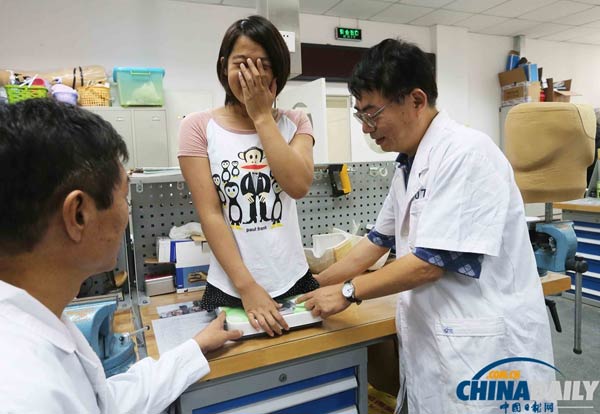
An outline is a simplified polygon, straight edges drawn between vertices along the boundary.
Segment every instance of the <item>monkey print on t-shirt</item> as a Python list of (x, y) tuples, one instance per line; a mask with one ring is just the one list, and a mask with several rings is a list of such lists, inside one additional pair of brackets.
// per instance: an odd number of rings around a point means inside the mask
[(266, 230), (268, 224), (273, 228), (282, 226), (282, 206), (281, 195), (282, 189), (273, 176), (268, 165), (263, 149), (253, 146), (243, 151), (238, 153), (239, 160), (222, 160), (220, 163), (222, 170), (220, 174), (213, 174), (213, 181), (222, 204), (226, 209), (231, 226), (235, 230), (241, 230), (243, 225), (250, 225), (257, 224), (258, 226), (245, 226), (246, 231)]

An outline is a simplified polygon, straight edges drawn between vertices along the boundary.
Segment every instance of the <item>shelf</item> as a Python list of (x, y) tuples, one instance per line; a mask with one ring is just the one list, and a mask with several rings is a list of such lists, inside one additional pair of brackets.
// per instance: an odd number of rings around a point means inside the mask
[(170, 262), (159, 262), (157, 258), (158, 257), (148, 257), (144, 259), (144, 264), (161, 264), (168, 265), (166, 264), (174, 265), (174, 263)]

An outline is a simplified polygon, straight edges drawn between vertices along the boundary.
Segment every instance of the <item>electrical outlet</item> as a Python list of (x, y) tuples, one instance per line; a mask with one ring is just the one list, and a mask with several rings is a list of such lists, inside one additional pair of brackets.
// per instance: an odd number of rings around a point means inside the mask
[(288, 48), (291, 53), (295, 52), (295, 32), (285, 31), (279, 31), (282, 36)]

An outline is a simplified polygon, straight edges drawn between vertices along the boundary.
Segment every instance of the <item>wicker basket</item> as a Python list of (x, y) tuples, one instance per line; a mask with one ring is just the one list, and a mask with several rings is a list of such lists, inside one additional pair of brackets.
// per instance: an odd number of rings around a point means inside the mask
[(90, 86), (81, 86), (77, 87), (77, 91), (79, 95), (78, 103), (82, 106), (110, 106), (110, 88), (102, 86), (96, 85)]
[(7, 93), (8, 103), (15, 103), (29, 99), (36, 98), (43, 98), (47, 97), (48, 90), (44, 87), (40, 86), (29, 86), (9, 85), (5, 85), (4, 87)]

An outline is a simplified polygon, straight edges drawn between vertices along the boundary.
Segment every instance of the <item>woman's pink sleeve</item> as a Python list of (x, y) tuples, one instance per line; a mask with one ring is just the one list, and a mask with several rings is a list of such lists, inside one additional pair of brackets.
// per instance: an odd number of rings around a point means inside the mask
[(207, 148), (207, 134), (206, 136), (207, 125), (211, 117), (209, 112), (197, 112), (186, 116), (181, 123), (179, 134), (179, 148), (177, 156), (179, 157), (184, 156), (208, 157)]

